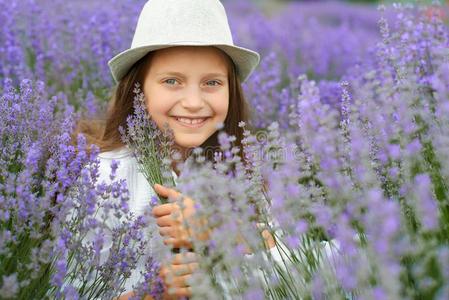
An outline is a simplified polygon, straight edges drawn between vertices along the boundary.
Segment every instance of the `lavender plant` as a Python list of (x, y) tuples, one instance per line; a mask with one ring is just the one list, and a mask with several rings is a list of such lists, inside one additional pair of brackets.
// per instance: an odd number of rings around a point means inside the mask
[[(261, 11), (248, 2), (231, 1), (228, 7), (231, 12), (229, 20), (239, 42), (257, 50), (262, 56), (262, 63), (244, 86), (245, 90), (254, 113), (254, 117), (250, 124), (260, 129), (268, 127), (272, 120), (277, 120), (282, 128), (286, 129), (288, 125), (288, 108), (294, 101), (293, 94), (297, 88), (295, 78), (304, 73), (319, 83), (322, 96), (328, 103), (338, 105), (337, 99), (339, 95), (338, 82), (342, 76), (350, 75), (357, 65), (372, 65), (374, 54), (373, 46), (380, 38), (376, 23), (381, 14), (371, 6), (358, 6), (336, 1), (326, 2), (317, 1), (313, 2), (291, 2), (284, 6), (279, 12), (268, 17)], [(391, 19), (393, 14), (387, 13), (387, 19)]]
[(23, 78), (31, 78), (45, 82), (48, 90), (52, 93), (63, 91), (69, 98), (71, 103), (77, 109), (86, 109), (83, 102), (78, 102), (90, 92), (104, 102), (110, 95), (110, 87), (112, 81), (107, 64), (107, 60), (112, 57), (117, 49), (125, 49), (131, 42), (133, 27), (141, 7), (145, 1), (115, 1), (109, 6), (100, 1), (89, 2), (41, 1), (26, 0), (24, 1), (0, 1), (1, 12), (0, 17), (1, 23), (5, 25), (2, 29), (0, 35), (1, 46), (0, 57), (1, 65), (0, 78), (11, 78), (17, 83)]
[[(297, 130), (296, 139), (314, 171), (307, 181), (319, 186), (325, 201), (316, 208), (310, 209), (314, 222), (336, 243), (339, 254), (332, 265), (333, 272), (318, 271), (313, 282), (320, 283), (322, 290), (314, 297), (324, 297), (337, 293), (343, 296), (350, 292), (358, 297), (389, 298), (447, 298), (447, 281), (443, 274), (447, 264), (438, 253), (447, 251), (447, 226), (444, 179), (438, 169), (443, 159), (436, 156), (431, 141), (439, 141), (440, 135), (433, 135), (428, 128), (441, 128), (431, 108), (434, 104), (432, 86), (426, 79), (434, 76), (432, 70), (447, 63), (447, 53), (441, 52), (448, 45), (448, 31), (440, 19), (421, 16), (417, 22), (412, 9), (398, 8), (398, 31), (390, 35), (385, 19), (381, 19), (381, 32), (384, 40), (378, 47), (377, 69), (366, 71), (365, 75), (352, 82), (352, 96), (348, 89), (351, 85), (344, 83), (340, 112), (320, 103), (319, 90), (312, 83), (302, 78), (300, 100), (293, 110), (292, 115)], [(276, 219), (286, 219), (283, 215)]]
[[(246, 132), (245, 146), (251, 172), (245, 168), (237, 154), (239, 150), (231, 147), (233, 137), (220, 136), (222, 155), (212, 164), (200, 156), (187, 161), (178, 180), (178, 189), (197, 200), (198, 215), (208, 218), (211, 230), (209, 240), (194, 240), (195, 249), (204, 249), (207, 254), (201, 261), (200, 270), (192, 281), (194, 296), (200, 298), (219, 294), (230, 299), (240, 298), (249, 299), (343, 299), (347, 298), (368, 299), (446, 299), (449, 295), (448, 267), (447, 166), (447, 126), (449, 30), (439, 17), (422, 13), (423, 7), (396, 6), (396, 31), (390, 31), (386, 19), (380, 19), (381, 42), (376, 46), (376, 57), (372, 67), (361, 70), (362, 75), (340, 83), (340, 108), (322, 101), (318, 84), (302, 75), (298, 80), (298, 92), (289, 108), (289, 127), (284, 130), (276, 123), (254, 135)], [(264, 244), (260, 228), (267, 228), (276, 239), (276, 246), (269, 252)]]
[[(164, 124), (164, 128), (160, 130), (157, 125), (151, 118), (146, 108), (146, 102), (144, 94), (140, 89), (140, 84), (136, 83), (134, 91), (135, 95), (133, 102), (134, 114), (127, 117), (127, 125), (126, 129), (121, 126), (119, 128), (123, 142), (131, 149), (138, 162), (138, 167), (152, 188), (157, 183), (169, 187), (174, 187), (175, 183), (171, 170), (173, 159), (179, 158), (179, 153), (173, 150), (174, 140), (173, 130), (168, 127), (168, 124)], [(168, 202), (164, 197), (157, 195), (160, 204)]]
[[(45, 117), (48, 113), (53, 113), (57, 106), (57, 97), (45, 101), (40, 97), (45, 97), (45, 91), (42, 83), (37, 83), (34, 88), (30, 81), (22, 81), (17, 93), (10, 81), (5, 81), (1, 98), (1, 146), (2, 152), (0, 160), (1, 222), (1, 252), (0, 259), (2, 267), (1, 269), (2, 297), (9, 298), (21, 297), (25, 298), (34, 295), (43, 297), (50, 287), (51, 269), (51, 253), (53, 246), (50, 229), (52, 216), (50, 208), (56, 200), (56, 187), (46, 192), (45, 188), (50, 186), (50, 182), (44, 180), (46, 175), (44, 168), (49, 148), (53, 141), (53, 135), (57, 129), (52, 126), (50, 118)], [(61, 121), (64, 114), (69, 112), (60, 111), (55, 119), (55, 125), (63, 125)]]
[[(116, 163), (112, 165), (110, 183), (97, 183), (98, 173), (97, 147), (89, 149), (83, 136), (77, 136), (76, 147), (72, 145), (71, 134), (75, 115), (71, 106), (60, 96), (48, 98), (43, 83), (23, 80), (18, 88), (13, 87), (12, 81), (5, 81), (0, 103), (1, 123), (0, 139), (2, 152), (0, 158), (0, 266), (0, 299), (58, 298), (73, 299), (87, 299), (110, 298), (120, 295), (126, 281), (137, 266), (139, 259), (151, 259), (146, 248), (149, 238), (145, 233), (148, 225), (147, 216), (134, 217), (127, 207), (128, 195), (125, 182), (114, 182)], [(155, 279), (147, 282), (147, 287), (153, 287), (158, 291), (155, 268), (144, 270), (146, 277)]]

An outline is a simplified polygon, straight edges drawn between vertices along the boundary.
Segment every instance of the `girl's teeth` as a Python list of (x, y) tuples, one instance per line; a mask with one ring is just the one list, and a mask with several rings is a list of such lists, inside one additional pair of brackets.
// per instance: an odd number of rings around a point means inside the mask
[(191, 124), (195, 124), (203, 122), (206, 119), (192, 119), (182, 118), (178, 118), (176, 119), (184, 123)]

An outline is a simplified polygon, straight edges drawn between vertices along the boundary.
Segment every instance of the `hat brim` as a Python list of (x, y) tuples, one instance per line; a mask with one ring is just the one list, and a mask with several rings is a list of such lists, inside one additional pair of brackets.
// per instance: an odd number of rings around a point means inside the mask
[(241, 82), (245, 81), (258, 65), (260, 60), (260, 56), (257, 52), (241, 47), (230, 45), (207, 44), (194, 42), (184, 42), (180, 43), (154, 45), (138, 47), (126, 50), (113, 57), (108, 63), (112, 76), (117, 84), (127, 73), (132, 66), (149, 52), (161, 49), (179, 46), (212, 46), (222, 50), (232, 59), (236, 67), (239, 78)]

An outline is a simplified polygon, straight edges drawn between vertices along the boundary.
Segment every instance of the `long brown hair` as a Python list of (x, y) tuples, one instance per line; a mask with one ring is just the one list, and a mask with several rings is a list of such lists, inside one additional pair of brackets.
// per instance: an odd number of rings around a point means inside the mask
[[(83, 134), (87, 139), (88, 145), (93, 144), (97, 145), (101, 152), (109, 151), (125, 146), (120, 137), (119, 126), (126, 128), (126, 120), (128, 116), (134, 114), (133, 99), (135, 95), (134, 90), (136, 82), (143, 83), (145, 75), (148, 72), (154, 52), (150, 52), (134, 64), (113, 90), (113, 94), (106, 113), (104, 116), (99, 116), (95, 119), (81, 119), (77, 124), (72, 136), (72, 140), (75, 145), (76, 137), (79, 133)], [(241, 140), (243, 139), (243, 129), (238, 126), (239, 121), (244, 121), (249, 126), (248, 121), (250, 117), (250, 111), (244, 96), (240, 80), (238, 76), (236, 67), (232, 60), (225, 54), (228, 64), (229, 100), (228, 112), (224, 122), (224, 126), (223, 130), (228, 134), (236, 137), (233, 145), (239, 147), (241, 156), (244, 160)], [(213, 151), (219, 151), (218, 134), (216, 130), (200, 147), (204, 149), (204, 154), (207, 160), (213, 161)]]

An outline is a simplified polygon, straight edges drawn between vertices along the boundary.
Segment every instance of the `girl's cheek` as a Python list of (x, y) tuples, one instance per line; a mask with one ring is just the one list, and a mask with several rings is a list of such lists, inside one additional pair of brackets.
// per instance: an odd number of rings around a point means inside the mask
[(216, 113), (220, 115), (225, 119), (228, 113), (229, 109), (229, 100), (226, 101), (226, 100), (227, 99), (223, 100), (221, 105), (216, 108)]
[(174, 102), (172, 99), (174, 98), (165, 97), (162, 95), (155, 95), (150, 98), (151, 100), (147, 100), (147, 111), (152, 115), (161, 117), (162, 116), (167, 116), (172, 108)]

